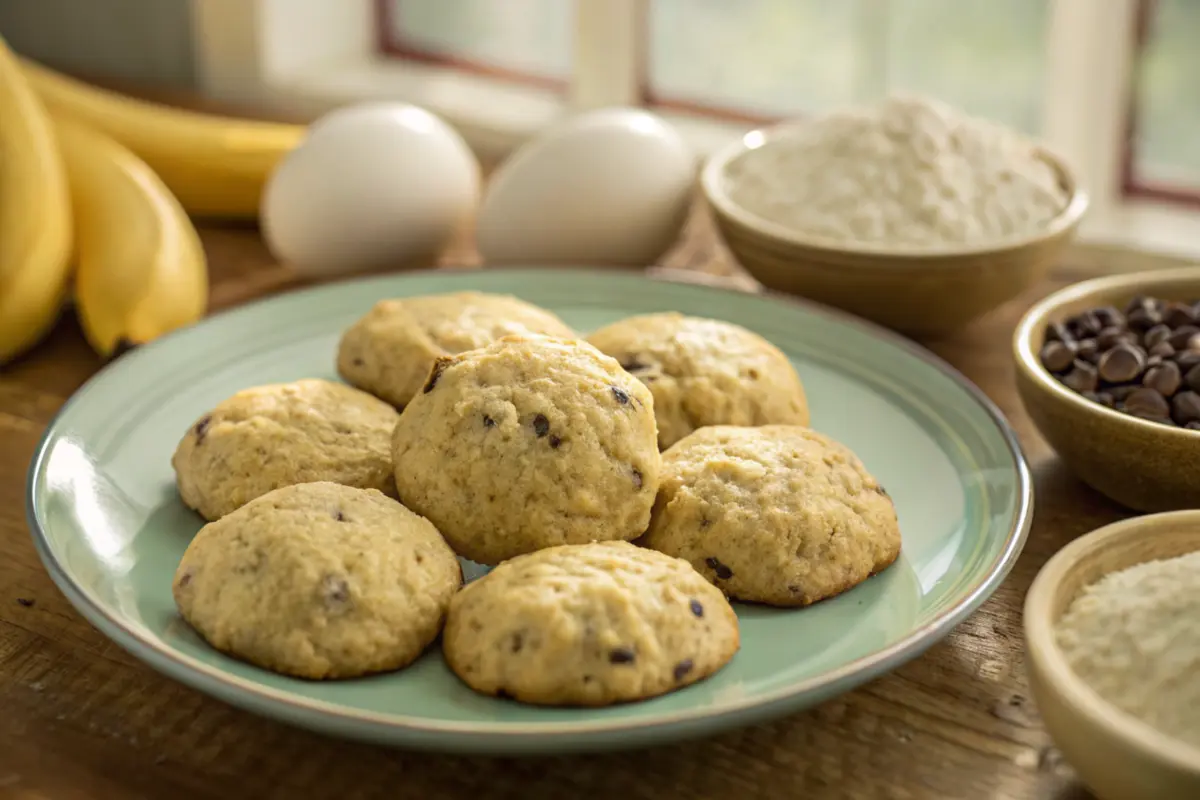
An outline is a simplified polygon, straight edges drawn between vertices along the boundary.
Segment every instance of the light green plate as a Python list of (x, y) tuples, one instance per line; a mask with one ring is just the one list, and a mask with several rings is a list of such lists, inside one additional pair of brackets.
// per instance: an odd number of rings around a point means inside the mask
[[(655, 281), (631, 274), (548, 270), (419, 273), (350, 282), (282, 296), (223, 314), (122, 357), (82, 387), (51, 424), (30, 468), (28, 510), (35, 543), (50, 574), (72, 603), (102, 632), (159, 671), (211, 695), (255, 712), (325, 732), (415, 748), (465, 752), (528, 753), (643, 746), (752, 723), (812, 705), (873, 678), (920, 654), (980, 605), (999, 584), (1020, 552), (1031, 518), (1031, 481), (1013, 434), (995, 408), (961, 376), (924, 351), (865, 323), (815, 306), (697, 286)], [(336, 378), (332, 359), (340, 332), (380, 298), (470, 289), (511, 293), (557, 312), (582, 332), (635, 313), (670, 310), (734, 321), (770, 339), (792, 358), (808, 390), (814, 427), (850, 445), (887, 488), (897, 506), (903, 537), (903, 555), (880, 575), (834, 599), (798, 611), (738, 606), (743, 645), (735, 659), (715, 677), (656, 700), (596, 710), (538, 709), (474, 695), (447, 670), (436, 647), (406, 671), (364, 679), (322, 683), (283, 678), (210, 650), (176, 615), (170, 588), (174, 569), (190, 539), (203, 523), (177, 500), (169, 459), (178, 440), (200, 413), (237, 390), (262, 383), (312, 377)], [(483, 570), (468, 564), (468, 577)]]

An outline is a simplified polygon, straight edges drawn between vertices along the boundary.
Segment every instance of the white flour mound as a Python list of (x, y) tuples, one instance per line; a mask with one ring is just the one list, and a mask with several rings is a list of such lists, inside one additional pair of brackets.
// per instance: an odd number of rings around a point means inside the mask
[(798, 127), (794, 133), (745, 154), (730, 164), (727, 185), (734, 201), (755, 215), (800, 232), (841, 242), (935, 250), (964, 245), (980, 245), (1036, 232), (1065, 208), (1069, 198), (1053, 168), (1038, 155), (1034, 144), (1014, 131), (988, 121), (961, 114), (940, 102), (918, 97), (893, 97), (874, 107), (838, 111)]
[(1200, 748), (1200, 551), (1180, 557), (1144, 563), (1106, 576), (1084, 590), (1058, 622), (1056, 638), (1073, 670), (1103, 698), (1166, 734)]

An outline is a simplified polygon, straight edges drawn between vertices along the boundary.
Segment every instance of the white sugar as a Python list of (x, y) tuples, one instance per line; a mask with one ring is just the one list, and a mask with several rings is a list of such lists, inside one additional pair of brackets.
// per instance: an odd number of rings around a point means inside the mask
[(1166, 734), (1200, 747), (1200, 551), (1180, 557), (1145, 563), (1106, 576), (1083, 591), (1057, 624), (1057, 640), (1073, 670), (1103, 698)]
[(1017, 133), (992, 122), (964, 115), (939, 102), (917, 97), (894, 97), (874, 107), (837, 111), (798, 128), (796, 133), (751, 151), (729, 165), (729, 193), (739, 205), (761, 217), (794, 230), (840, 242), (936, 250), (968, 245), (979, 245), (1037, 232), (1064, 209), (1069, 199), (1054, 169), (1039, 155), (1034, 144)]

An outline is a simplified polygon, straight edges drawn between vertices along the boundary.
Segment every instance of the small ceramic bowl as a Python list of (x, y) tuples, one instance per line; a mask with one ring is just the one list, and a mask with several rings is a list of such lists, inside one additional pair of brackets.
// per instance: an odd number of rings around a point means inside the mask
[(1045, 439), (1079, 478), (1115, 501), (1138, 511), (1164, 511), (1200, 507), (1200, 432), (1173, 427), (1136, 418), (1091, 402), (1062, 385), (1041, 363), (1039, 356), (1047, 324), (1062, 321), (1085, 309), (1106, 305), (1122, 307), (1137, 294), (1180, 300), (1200, 298), (1200, 267), (1114, 275), (1074, 284), (1052, 294), (1033, 306), (1017, 325), (1013, 341), (1017, 389), (1026, 410)]
[(1200, 798), (1200, 750), (1160, 732), (1105, 701), (1072, 671), (1056, 641), (1055, 625), (1081, 590), (1109, 573), (1152, 560), (1170, 558), (1200, 550), (1200, 511), (1182, 511), (1134, 518), (1103, 527), (1076, 540), (1058, 552), (1040, 571), (1025, 598), (1024, 619), (1028, 674), (1034, 698), (1050, 735), (1085, 784), (1102, 800), (1140, 800)]
[(765, 286), (831, 305), (913, 336), (934, 336), (955, 330), (1011, 299), (1038, 282), (1069, 242), (1086, 210), (1089, 201), (1066, 166), (1046, 150), (1041, 155), (1055, 169), (1070, 198), (1066, 207), (1037, 234), (993, 245), (948, 250), (888, 249), (851, 245), (810, 236), (762, 218), (740, 206), (731, 198), (729, 166), (752, 149), (778, 146), (804, 124), (791, 122), (754, 131), (709, 158), (701, 171), (701, 189), (714, 213), (719, 232), (738, 261)]

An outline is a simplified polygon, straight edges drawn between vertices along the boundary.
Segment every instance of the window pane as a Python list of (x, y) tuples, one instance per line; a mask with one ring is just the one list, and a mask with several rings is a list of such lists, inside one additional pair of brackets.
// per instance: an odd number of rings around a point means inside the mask
[(391, 4), (389, 40), (394, 48), (419, 54), (451, 57), (525, 74), (564, 79), (570, 76), (573, 6), (572, 0), (389, 0)]
[(648, 81), (655, 98), (724, 108), (754, 114), (781, 116), (844, 104), (854, 96), (856, 50), (855, 33), (856, 3), (840, 0), (650, 0)]
[(875, 100), (887, 92), (905, 90), (930, 94), (970, 111), (1036, 132), (1040, 115), (1048, 0), (737, 0), (651, 0), (649, 77), (654, 98), (775, 116), (819, 112), (838, 105)]
[(1049, 0), (890, 0), (886, 77), (892, 91), (912, 91), (936, 97), (973, 114), (987, 117), (1036, 135), (1040, 132), (1042, 91), (1049, 18)]
[(1147, 46), (1141, 56), (1137, 81), (1136, 112), (1135, 173), (1138, 181), (1182, 188), (1200, 187), (1200, 91), (1197, 87), (1200, 76), (1200, 51), (1194, 42), (1200, 29), (1200, 4), (1192, 0), (1158, 0)]

